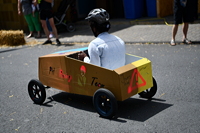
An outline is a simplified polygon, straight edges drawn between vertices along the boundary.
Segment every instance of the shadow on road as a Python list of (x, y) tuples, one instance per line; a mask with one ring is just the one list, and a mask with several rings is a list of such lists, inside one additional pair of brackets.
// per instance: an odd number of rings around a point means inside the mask
[[(126, 100), (118, 102), (118, 112), (113, 120), (119, 122), (127, 122), (123, 119), (126, 119), (143, 122), (154, 116), (160, 112), (172, 106), (172, 104), (163, 103), (165, 102), (165, 100), (159, 99), (153, 99), (151, 100), (135, 98), (130, 98)], [(45, 103), (44, 102), (44, 106), (50, 107), (54, 106), (49, 104), (53, 101), (58, 102), (71, 107), (92, 112), (96, 112), (93, 106), (92, 99), (92, 97), (79, 95), (67, 93), (66, 92), (62, 92), (47, 98), (50, 100)]]
[(166, 109), (172, 106), (172, 104), (163, 103), (163, 100), (159, 99), (152, 99), (151, 101), (146, 99), (144, 99), (130, 98), (126, 100), (118, 103), (118, 116), (119, 118), (123, 118), (138, 121), (143, 122), (154, 116), (160, 112), (161, 112)]
[(10, 52), (22, 49), (29, 47), (30, 46), (25, 45), (24, 46), (16, 48), (12, 48), (0, 50), (0, 53)]
[(190, 45), (195, 44), (200, 44), (200, 41), (192, 41), (192, 44)]

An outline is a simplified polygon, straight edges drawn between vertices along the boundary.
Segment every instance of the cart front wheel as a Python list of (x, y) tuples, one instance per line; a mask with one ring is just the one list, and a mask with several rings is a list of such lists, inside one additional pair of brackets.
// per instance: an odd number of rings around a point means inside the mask
[(29, 82), (28, 87), (28, 92), (30, 97), (33, 101), (33, 102), (37, 104), (41, 104), (45, 101), (46, 97), (46, 93), (45, 88), (42, 83), (38, 80), (37, 79), (33, 79)]
[(157, 90), (157, 84), (155, 79), (154, 78), (153, 76), (153, 87), (150, 88), (138, 94), (143, 98), (146, 98), (150, 99), (151, 98), (156, 94)]
[(116, 114), (117, 110), (117, 102), (114, 95), (113, 94), (113, 93), (106, 89), (100, 88), (102, 89), (98, 89), (95, 93), (93, 97), (93, 103), (96, 110), (101, 117), (110, 119), (111, 118)]

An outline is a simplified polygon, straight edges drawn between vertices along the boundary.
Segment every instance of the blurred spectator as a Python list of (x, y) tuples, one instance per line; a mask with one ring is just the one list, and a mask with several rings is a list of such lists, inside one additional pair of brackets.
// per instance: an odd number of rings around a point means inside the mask
[[(33, 17), (32, 10), (32, 1), (30, 0), (18, 0), (18, 14), (21, 15), (23, 13), (25, 19), (28, 25), (30, 33), (27, 37), (28, 38), (35, 36), (33, 34), (33, 33), (36, 28), (37, 34), (38, 32), (37, 37), (41, 37), (40, 30), (41, 30), (41, 26), (39, 20), (39, 13), (37, 9), (35, 12)], [(34, 3), (35, 7), (37, 3), (36, 2), (35, 0)]]
[(42, 0), (39, 2), (40, 14), (40, 18), (42, 25), (43, 28), (46, 36), (47, 36), (47, 40), (42, 44), (52, 44), (52, 42), (50, 38), (49, 37), (50, 33), (47, 27), (46, 19), (48, 19), (52, 29), (53, 33), (56, 38), (56, 44), (58, 45), (62, 44), (61, 43), (58, 38), (57, 30), (55, 26), (53, 17), (55, 16), (53, 15), (52, 2), (54, 1), (50, 0)]
[(193, 23), (197, 16), (197, 10), (198, 0), (174, 0), (174, 20), (175, 22), (173, 27), (172, 28), (172, 38), (170, 44), (170, 45), (175, 46), (176, 44), (175, 37), (177, 33), (179, 24), (183, 24), (182, 33), (183, 31), (183, 38), (182, 42), (187, 44), (191, 44), (192, 43), (191, 40), (187, 39), (187, 35), (189, 26), (189, 23)]

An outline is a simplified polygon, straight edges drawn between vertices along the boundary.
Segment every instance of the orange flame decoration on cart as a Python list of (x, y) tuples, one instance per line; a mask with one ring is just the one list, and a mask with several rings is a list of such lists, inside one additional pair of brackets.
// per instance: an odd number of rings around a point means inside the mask
[(62, 69), (60, 69), (59, 73), (59, 77), (63, 78), (68, 79), (68, 83), (69, 82), (72, 80), (72, 76), (68, 75), (69, 74), (64, 74)]
[(83, 64), (80, 68), (80, 74), (78, 76), (78, 85), (81, 86), (85, 86), (86, 82), (86, 77), (85, 76), (86, 72), (86, 68)]
[[(146, 85), (146, 82), (137, 69), (134, 69), (131, 77), (130, 82), (128, 89), (128, 93), (130, 93), (134, 90), (138, 88)], [(142, 83), (140, 84), (138, 84), (138, 79), (139, 77), (142, 81)]]

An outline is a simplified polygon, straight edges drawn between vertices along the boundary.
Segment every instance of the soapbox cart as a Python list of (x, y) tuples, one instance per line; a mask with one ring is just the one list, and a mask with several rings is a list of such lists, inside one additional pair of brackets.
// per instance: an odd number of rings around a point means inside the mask
[(107, 69), (91, 64), (78, 60), (78, 54), (81, 50), (87, 52), (87, 48), (88, 47), (84, 48), (61, 51), (43, 56), (39, 57), (39, 80), (33, 79), (29, 82), (28, 87), (28, 91), (29, 95), (33, 102), (37, 104), (41, 104), (45, 101), (46, 97), (46, 93), (45, 89), (50, 87), (54, 88), (70, 93), (89, 96), (93, 96), (93, 103), (94, 107), (101, 117), (108, 118), (112, 118), (116, 114), (117, 110), (117, 101), (123, 101), (127, 99), (136, 94), (138, 94), (143, 98), (152, 98), (156, 94), (157, 90), (157, 85), (155, 80), (152, 75), (152, 70), (151, 61), (146, 58), (140, 57), (134, 55), (126, 54), (126, 65), (123, 66), (114, 70)]

